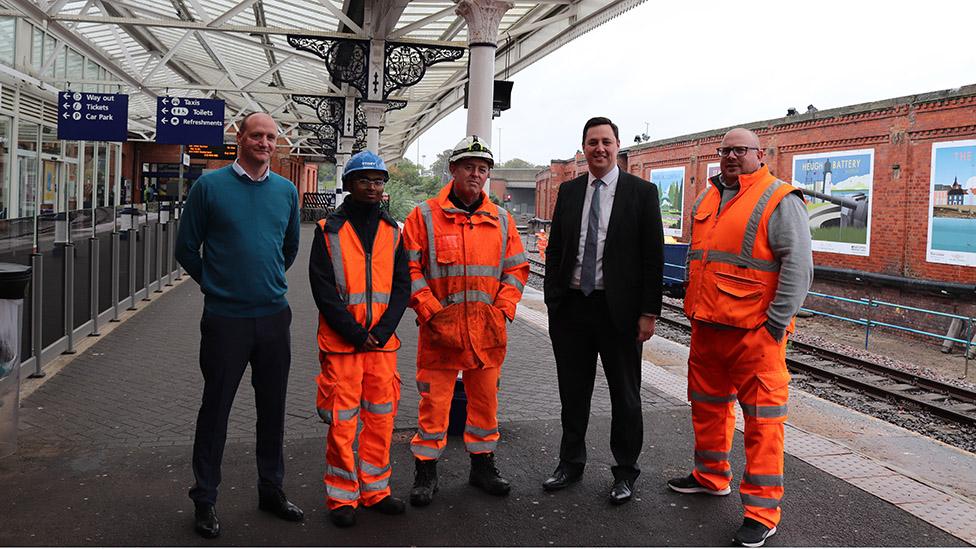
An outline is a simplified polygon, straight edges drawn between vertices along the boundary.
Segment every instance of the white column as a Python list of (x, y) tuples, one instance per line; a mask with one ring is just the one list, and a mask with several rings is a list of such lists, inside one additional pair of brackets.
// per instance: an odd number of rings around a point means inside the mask
[[(353, 137), (339, 137), (338, 151), (336, 155), (336, 187), (335, 187), (337, 198), (341, 197), (342, 187), (342, 174), (346, 164), (350, 160), (352, 148), (355, 138)], [(337, 200), (337, 206), (340, 204)]]
[(491, 124), (493, 109), (493, 92), (494, 66), (498, 29), (502, 16), (514, 6), (513, 2), (497, 0), (460, 0), (455, 12), (465, 19), (468, 28), (469, 60), (467, 135), (476, 135), (483, 141), (491, 145)]
[(380, 128), (383, 122), (383, 117), (386, 110), (386, 106), (385, 102), (364, 102), (361, 104), (367, 119), (367, 149), (377, 154), (379, 153), (379, 144)]

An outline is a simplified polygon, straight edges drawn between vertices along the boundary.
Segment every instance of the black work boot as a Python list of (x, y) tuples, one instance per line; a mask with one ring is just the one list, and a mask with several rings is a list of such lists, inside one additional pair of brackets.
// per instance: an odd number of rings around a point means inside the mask
[(415, 479), (413, 487), (410, 493), (410, 505), (418, 507), (422, 507), (430, 504), (434, 495), (438, 490), (438, 482), (436, 466), (437, 460), (422, 460), (415, 457)]
[(469, 478), (469, 483), (492, 495), (501, 496), (507, 495), (510, 491), (511, 487), (510, 483), (506, 479), (502, 478), (495, 464), (494, 454), (489, 452), (481, 454), (470, 454), (471, 460), (471, 470)]

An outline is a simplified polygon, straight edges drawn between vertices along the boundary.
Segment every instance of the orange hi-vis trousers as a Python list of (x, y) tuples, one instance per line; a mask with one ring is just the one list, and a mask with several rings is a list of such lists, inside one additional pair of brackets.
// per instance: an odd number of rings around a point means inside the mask
[(732, 476), (729, 460), (735, 426), (734, 404), (737, 399), (743, 411), (746, 463), (745, 472), (739, 486), (745, 516), (756, 520), (771, 528), (778, 524), (781, 516), (780, 501), (784, 492), (783, 480), (784, 424), (787, 418), (788, 383), (790, 379), (785, 363), (786, 337), (776, 342), (764, 327), (748, 330), (693, 321), (688, 373), (688, 396), (692, 406), (692, 417), (695, 435), (694, 475), (701, 484), (713, 490), (719, 490), (729, 486)]
[[(417, 386), (421, 397), (418, 413), (418, 430), (411, 442), (411, 449), (416, 458), (423, 460), (438, 459), (446, 446), (451, 401), (453, 396), (458, 370), (425, 369), (417, 368)], [(467, 398), (467, 418), (463, 437), (467, 451), (473, 454), (494, 452), (499, 436), (497, 420), (497, 396), (500, 377), (500, 368), (463, 370), (462, 377)]]
[[(345, 505), (356, 507), (361, 503), (366, 506), (374, 505), (390, 494), (391, 467), (389, 462), (392, 432), (400, 394), (400, 382), (396, 367), (396, 352), (367, 352), (344, 354), (319, 352), (321, 372), (317, 377), (317, 406), (320, 417), (330, 425), (327, 438), (325, 483), (327, 494), (327, 505), (330, 510)], [(353, 448), (360, 418), (363, 424), (358, 447), (358, 467)]]

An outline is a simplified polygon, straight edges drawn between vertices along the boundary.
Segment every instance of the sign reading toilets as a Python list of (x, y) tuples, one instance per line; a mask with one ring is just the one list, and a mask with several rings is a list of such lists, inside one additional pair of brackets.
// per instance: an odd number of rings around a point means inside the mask
[(59, 140), (74, 140), (124, 142), (127, 138), (128, 112), (128, 95), (82, 92), (66, 90), (58, 93), (58, 121), (57, 134)]
[(851, 255), (868, 256), (870, 240), (870, 213), (873, 182), (874, 149), (864, 149), (800, 155), (793, 156), (793, 185), (804, 191), (809, 219), (813, 250)]
[(684, 166), (671, 168), (652, 169), (649, 176), (650, 181), (658, 187), (660, 207), (665, 235), (678, 237), (682, 236), (683, 198), (685, 171)]
[(175, 144), (222, 145), (224, 136), (224, 116), (225, 104), (223, 100), (213, 99), (162, 96), (157, 98), (156, 129), (156, 142), (163, 144)]

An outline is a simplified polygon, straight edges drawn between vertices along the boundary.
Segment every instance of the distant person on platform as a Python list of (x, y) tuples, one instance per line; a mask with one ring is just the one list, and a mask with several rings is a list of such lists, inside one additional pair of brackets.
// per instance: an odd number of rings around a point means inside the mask
[(195, 529), (202, 537), (213, 538), (221, 533), (215, 507), (230, 410), (241, 379), (249, 362), (251, 366), (251, 381), (255, 393), (259, 508), (288, 521), (302, 521), (304, 512), (286, 499), (282, 486), (284, 473), (283, 440), (286, 391), (291, 358), (290, 343), (291, 312), (285, 295), (288, 289), (284, 271), (293, 263), (299, 248), (300, 212), (295, 184), (269, 170), (278, 137), (277, 125), (267, 113), (251, 113), (242, 120), (237, 134), (238, 156), (234, 163), (199, 178), (187, 197), (176, 244), (176, 258), (201, 288), (204, 298), (199, 361), (204, 383), (201, 408), (197, 420), (192, 462), (195, 484), (188, 494), (195, 504)]
[(729, 494), (733, 475), (729, 460), (735, 426), (734, 402), (739, 401), (744, 417), (745, 471), (738, 488), (746, 517), (732, 540), (745, 547), (761, 547), (776, 531), (781, 518), (780, 501), (784, 493), (784, 423), (787, 418), (788, 383), (790, 379), (784, 359), (788, 336), (794, 329), (794, 318), (805, 298), (814, 274), (808, 216), (800, 190), (776, 178), (763, 163), (764, 152), (755, 133), (738, 127), (726, 133), (718, 150), (721, 173), (712, 177), (692, 209), (691, 242), (687, 257), (688, 278), (684, 307), (692, 327), (687, 383), (695, 438), (694, 469), (688, 476), (667, 481), (672, 491), (723, 496)]
[(545, 299), (549, 314), (549, 331), (555, 358), (561, 407), (562, 434), (558, 466), (542, 485), (545, 491), (562, 490), (581, 479), (587, 459), (586, 437), (598, 354), (609, 386), (611, 406), (610, 448), (616, 462), (612, 469), (613, 480), (608, 502), (617, 505), (630, 501), (639, 472), (638, 461), (643, 441), (643, 423), (640, 394), (642, 344), (653, 336), (662, 305), (663, 229), (657, 186), (623, 171), (616, 165), (620, 145), (618, 127), (608, 118), (598, 117), (586, 121), (582, 134), (582, 144), (588, 172), (560, 186), (554, 210), (546, 254)]
[[(400, 393), (400, 380), (397, 374), (396, 355), (401, 343), (395, 332), (410, 298), (410, 276), (400, 228), (395, 220), (381, 208), (383, 190), (389, 175), (383, 160), (371, 151), (363, 151), (352, 156), (345, 166), (342, 177), (344, 189), (349, 192), (342, 204), (326, 218), (319, 221), (312, 243), (309, 270), (312, 293), (319, 312), (317, 340), (321, 372), (317, 379), (317, 409), (322, 420), (329, 425), (325, 458), (326, 468), (324, 478), (330, 519), (336, 526), (347, 527), (355, 524), (356, 510), (360, 505), (384, 514), (394, 515), (404, 513), (404, 502), (391, 495), (390, 447)], [(363, 430), (356, 434), (361, 420)]]

